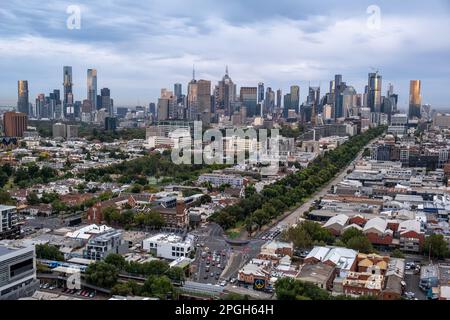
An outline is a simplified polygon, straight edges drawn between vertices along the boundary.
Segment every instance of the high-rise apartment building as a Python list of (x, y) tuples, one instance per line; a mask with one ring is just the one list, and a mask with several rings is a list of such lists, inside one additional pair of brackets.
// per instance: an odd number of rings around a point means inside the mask
[(18, 94), (17, 111), (23, 113), (27, 115), (29, 114), (29, 100), (28, 81), (26, 80), (19, 80), (18, 83)]
[(88, 99), (91, 103), (92, 108), (96, 108), (97, 104), (97, 70), (95, 69), (88, 69), (87, 72), (87, 101)]
[(411, 80), (410, 83), (409, 105), (409, 117), (410, 119), (415, 118), (421, 118), (421, 107), (422, 103), (421, 90), (421, 81), (419, 80)]
[(5, 112), (3, 116), (3, 124), (5, 135), (9, 137), (23, 137), (23, 133), (27, 130), (27, 123), (28, 119), (27, 114), (19, 112)]
[(73, 98), (73, 94), (72, 67), (70, 66), (64, 66), (63, 69), (63, 102), (63, 106), (64, 114), (65, 116), (69, 115), (73, 115), (73, 105), (74, 103)]
[(282, 105), (282, 91), (283, 90), (279, 89), (277, 91), (277, 100), (276, 105), (277, 109), (281, 109)]
[(382, 103), (381, 99), (382, 79), (381, 75), (379, 75), (377, 71), (376, 73), (369, 73), (368, 79), (367, 106), (368, 107), (370, 108), (371, 112), (378, 113), (382, 112), (381, 111), (381, 107)]
[(257, 99), (257, 103), (261, 103), (264, 99), (265, 96), (264, 83), (260, 82), (258, 85)]

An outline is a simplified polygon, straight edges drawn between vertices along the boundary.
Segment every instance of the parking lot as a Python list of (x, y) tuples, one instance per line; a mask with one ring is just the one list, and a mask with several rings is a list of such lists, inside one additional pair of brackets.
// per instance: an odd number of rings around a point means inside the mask
[(98, 300), (103, 298), (98, 295), (94, 290), (80, 289), (69, 289), (65, 287), (59, 283), (55, 281), (41, 281), (39, 289), (40, 290), (45, 292), (49, 292), (57, 294), (69, 296), (80, 299), (91, 300)]

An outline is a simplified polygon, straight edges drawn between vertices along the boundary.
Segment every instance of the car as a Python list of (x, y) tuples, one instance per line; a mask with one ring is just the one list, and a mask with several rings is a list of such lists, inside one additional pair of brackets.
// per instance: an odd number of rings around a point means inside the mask
[(218, 279), (220, 278), (218, 274), (215, 278), (216, 280), (220, 280)]
[(54, 290), (56, 288), (54, 286), (50, 286), (49, 289), (50, 290)]
[(233, 277), (230, 281), (231, 284), (234, 284), (236, 281), (235, 277), (234, 279)]
[(208, 279), (208, 273), (205, 273), (204, 278), (204, 279)]
[(90, 293), (88, 293), (90, 292), (86, 290), (83, 295), (84, 297), (88, 297)]
[(214, 277), (214, 273), (212, 271), (210, 274), (211, 277)]
[(96, 292), (91, 292), (89, 295), (90, 298), (94, 298), (96, 294), (94, 293)]
[(218, 276), (220, 276), (221, 272), (217, 271), (216, 274)]
[(221, 264), (219, 264), (218, 263), (217, 268), (221, 269)]
[(43, 286), (43, 289), (46, 289), (50, 287), (50, 284), (49, 283), (45, 283)]
[(215, 263), (214, 260), (211, 264), (214, 268), (215, 264)]
[(222, 281), (220, 284), (220, 286), (224, 287), (225, 285), (226, 287), (226, 281)]

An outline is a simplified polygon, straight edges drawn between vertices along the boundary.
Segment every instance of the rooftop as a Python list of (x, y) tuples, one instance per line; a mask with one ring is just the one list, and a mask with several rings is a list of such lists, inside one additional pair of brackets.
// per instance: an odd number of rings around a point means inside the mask
[(29, 248), (34, 250), (34, 246), (25, 243), (21, 241), (13, 240), (4, 240), (0, 241), (0, 257), (6, 255), (7, 255), (16, 251)]
[(171, 233), (172, 234), (161, 233), (146, 239), (144, 241), (158, 242), (161, 243), (174, 243), (191, 242), (192, 238), (188, 236), (184, 238), (181, 236)]

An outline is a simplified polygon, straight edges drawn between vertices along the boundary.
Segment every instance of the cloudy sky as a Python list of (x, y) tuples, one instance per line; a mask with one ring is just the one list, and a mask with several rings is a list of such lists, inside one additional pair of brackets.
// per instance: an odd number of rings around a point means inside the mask
[[(160, 0), (136, 1), (127, 0), (75, 1), (0, 0), (0, 105), (15, 105), (17, 98), (17, 79), (29, 80), (30, 100), (34, 102), (37, 93), (47, 93), (56, 88), (62, 89), (62, 69), (65, 64), (73, 66), (75, 100), (86, 99), (86, 68), (98, 69), (98, 88), (110, 87), (116, 106), (146, 104), (157, 99), (161, 88), (173, 88), (173, 83), (181, 82), (184, 90), (192, 75), (192, 66), (195, 65), (197, 78), (207, 79), (215, 83), (222, 77), (228, 64), (231, 76), (238, 86), (255, 86), (261, 81), (275, 90), (281, 87), (285, 92), (291, 84), (300, 84), (303, 99), (309, 83), (315, 86), (321, 84), (323, 92), (327, 91), (329, 82), (337, 72), (343, 74), (344, 80), (361, 92), (367, 82), (367, 73), (377, 68), (383, 76), (383, 93), (387, 90), (388, 82), (393, 83), (400, 96), (400, 107), (407, 106), (409, 79), (422, 79), (423, 101), (441, 109), (450, 108), (450, 2), (446, 0), (409, 1), (399, 0), (323, 0), (319, 1), (287, 0), (268, 1), (254, 0)], [(67, 8), (71, 5), (78, 5), (81, 11), (81, 29), (67, 29)], [(366, 10), (371, 4), (380, 7), (380, 20)]]

